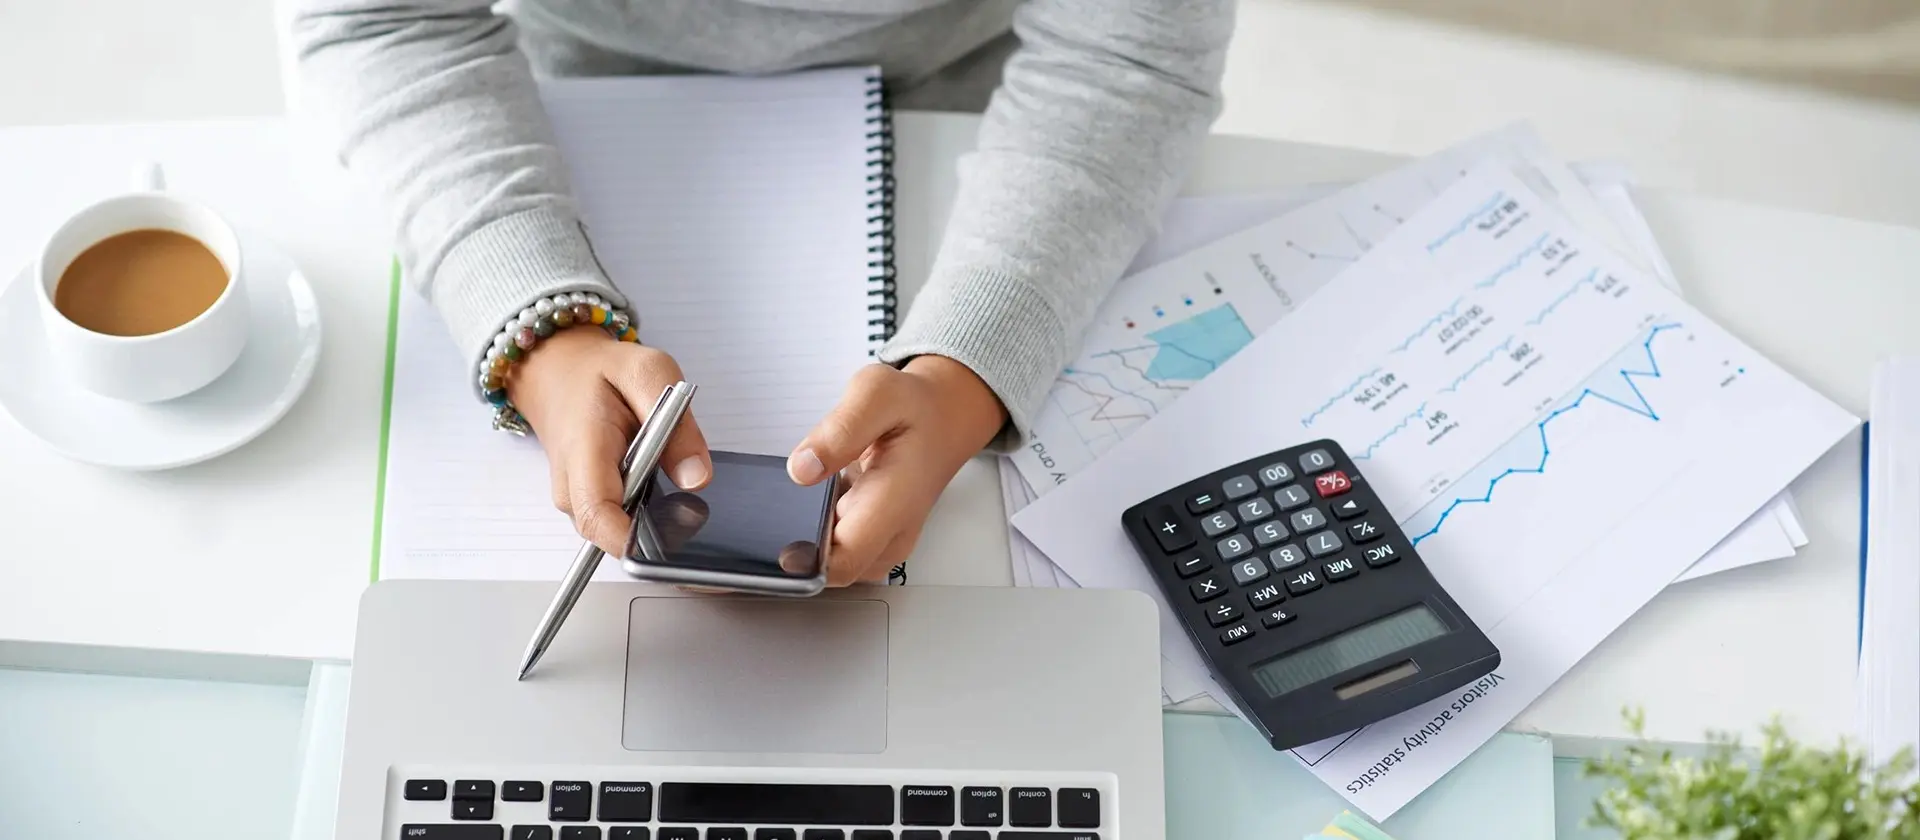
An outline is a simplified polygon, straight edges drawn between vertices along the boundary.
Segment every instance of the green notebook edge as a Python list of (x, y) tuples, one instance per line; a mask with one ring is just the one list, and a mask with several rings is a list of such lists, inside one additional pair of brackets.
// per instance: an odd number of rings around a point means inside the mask
[(396, 257), (391, 263), (386, 343), (379, 442), (376, 471), (375, 506), (373, 520), (369, 583), (377, 583), (380, 579), (380, 573), (389, 451), (397, 345), (398, 310), (402, 285), (402, 271)]

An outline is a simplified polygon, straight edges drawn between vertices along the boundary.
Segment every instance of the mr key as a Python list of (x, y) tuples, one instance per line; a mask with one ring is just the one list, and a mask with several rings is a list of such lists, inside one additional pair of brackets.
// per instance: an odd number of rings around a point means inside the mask
[(1263, 718), (1277, 749), (1344, 731), (1406, 707), (1485, 674), (1499, 658), (1495, 649), (1435, 582), (1377, 496), (1336, 442), (1319, 441), (1225, 468), (1162, 493), (1127, 510), (1122, 523), (1196, 645), (1251, 718)]

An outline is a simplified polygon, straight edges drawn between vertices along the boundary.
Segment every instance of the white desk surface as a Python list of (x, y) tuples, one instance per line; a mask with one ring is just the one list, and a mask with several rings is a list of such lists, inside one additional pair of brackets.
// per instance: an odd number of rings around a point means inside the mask
[[(238, 201), (260, 209), (259, 223), (291, 250), (313, 280), (326, 318), (326, 348), (315, 386), (282, 424), (257, 442), (211, 464), (170, 473), (130, 476), (76, 466), (46, 453), (9, 422), (0, 425), (0, 540), (0, 661), (60, 665), (58, 643), (289, 658), (346, 659), (356, 597), (366, 580), (376, 487), (388, 255), (379, 213), (305, 161)], [(1812, 542), (1794, 559), (1713, 576), (1667, 591), (1516, 722), (1516, 727), (1566, 736), (1616, 736), (1623, 704), (1643, 705), (1656, 737), (1695, 741), (1706, 728), (1750, 728), (1777, 710), (1802, 734), (1826, 739), (1851, 729), (1858, 510), (1858, 447), (1842, 446), (1794, 485)], [(1866, 411), (1869, 366), (1882, 353), (1920, 351), (1920, 334), (1904, 327), (1920, 310), (1920, 231), (1662, 193), (1638, 196), (1691, 298), (1739, 335), (1857, 414)], [(952, 188), (952, 161), (971, 145), (974, 117), (898, 115), (899, 261), (907, 303), (923, 277)], [(982, 458), (964, 469), (936, 510), (915, 557), (916, 584), (1009, 584), (1003, 516), (992, 466)], [(1189, 193), (1245, 192), (1301, 182), (1351, 180), (1393, 163), (1372, 153), (1240, 138), (1211, 140)], [(117, 183), (121, 158), (170, 150), (194, 160), (251, 159), (288, 150), (282, 127), (271, 122), (128, 129), (59, 129), (67, 160), (101, 160), (101, 184)], [(25, 261), (14, 243), (0, 243), (0, 259)], [(19, 175), (0, 170), (0, 193)]]

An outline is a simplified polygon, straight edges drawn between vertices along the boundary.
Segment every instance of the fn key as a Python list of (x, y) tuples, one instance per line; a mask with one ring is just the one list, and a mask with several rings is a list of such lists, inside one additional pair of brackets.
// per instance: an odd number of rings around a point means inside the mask
[(1100, 824), (1100, 804), (1099, 791), (1094, 789), (1063, 788), (1058, 791), (1057, 822), (1060, 828), (1098, 828)]

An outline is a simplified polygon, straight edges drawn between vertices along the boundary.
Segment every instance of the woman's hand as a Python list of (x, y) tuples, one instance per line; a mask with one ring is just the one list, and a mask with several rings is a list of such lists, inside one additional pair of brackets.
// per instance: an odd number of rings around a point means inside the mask
[[(549, 460), (554, 506), (570, 515), (578, 532), (613, 557), (625, 554), (631, 522), (622, 505), (624, 484), (619, 468), (642, 417), (654, 406), (663, 390), (683, 377), (675, 360), (658, 349), (610, 339), (601, 329), (563, 329), (543, 341), (510, 374), (507, 384), (508, 396), (533, 429)], [(711, 460), (706, 443), (690, 411), (670, 436), (660, 462), (676, 486), (694, 491), (706, 485), (712, 475)]]
[(858, 372), (840, 402), (789, 456), (788, 473), (798, 483), (811, 486), (844, 469), (851, 484), (836, 506), (837, 520), (829, 555), (829, 584), (840, 587), (855, 581), (884, 581), (890, 569), (907, 558), (935, 501), (966, 461), (990, 442), (1007, 421), (1006, 411), (992, 391), (970, 368), (944, 356), (919, 356), (900, 369), (875, 364)]

